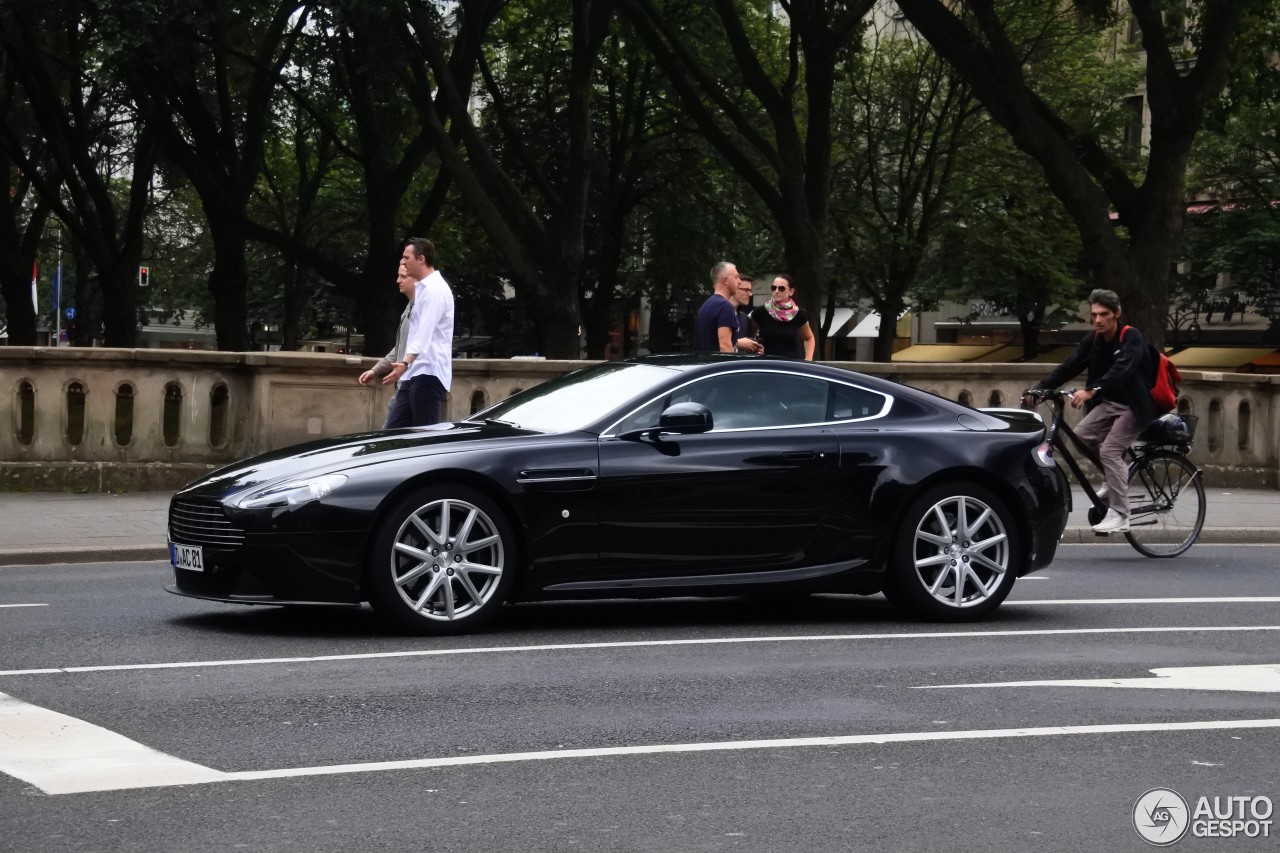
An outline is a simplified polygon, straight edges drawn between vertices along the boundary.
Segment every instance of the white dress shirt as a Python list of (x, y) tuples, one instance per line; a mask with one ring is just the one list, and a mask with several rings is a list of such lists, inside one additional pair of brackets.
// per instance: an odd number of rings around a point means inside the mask
[(452, 345), (454, 326), (454, 300), (450, 287), (437, 269), (415, 285), (415, 294), (405, 352), (406, 356), (415, 357), (400, 380), (406, 381), (421, 375), (435, 375), (446, 391), (450, 390), (452, 374)]

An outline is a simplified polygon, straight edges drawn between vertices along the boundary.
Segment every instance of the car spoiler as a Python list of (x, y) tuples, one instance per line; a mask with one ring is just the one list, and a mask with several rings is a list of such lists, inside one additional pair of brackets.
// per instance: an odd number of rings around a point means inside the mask
[(1002, 420), (1021, 431), (1043, 430), (1045, 425), (1042, 417), (1037, 411), (1017, 408), (996, 408), (981, 408), (977, 411), (993, 416)]

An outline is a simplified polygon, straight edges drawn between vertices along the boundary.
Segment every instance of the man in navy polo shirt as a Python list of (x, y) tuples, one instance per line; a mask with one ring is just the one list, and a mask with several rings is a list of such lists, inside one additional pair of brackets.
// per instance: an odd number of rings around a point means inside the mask
[(759, 343), (749, 338), (739, 338), (736, 307), (738, 295), (739, 276), (735, 264), (723, 261), (716, 264), (711, 271), (714, 292), (700, 308), (694, 326), (694, 350), (701, 352), (735, 352), (760, 353), (764, 349)]

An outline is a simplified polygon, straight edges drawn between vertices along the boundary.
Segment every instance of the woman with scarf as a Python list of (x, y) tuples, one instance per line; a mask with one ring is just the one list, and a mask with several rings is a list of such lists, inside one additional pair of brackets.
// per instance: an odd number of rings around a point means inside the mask
[(812, 361), (814, 355), (815, 339), (805, 311), (797, 306), (794, 300), (795, 289), (790, 275), (782, 274), (775, 278), (771, 287), (771, 299), (763, 305), (756, 307), (751, 313), (753, 336), (762, 343), (764, 354)]

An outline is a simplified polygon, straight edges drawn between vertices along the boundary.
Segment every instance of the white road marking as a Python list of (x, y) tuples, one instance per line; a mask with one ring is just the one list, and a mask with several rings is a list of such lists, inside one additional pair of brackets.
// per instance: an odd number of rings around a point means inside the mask
[(165, 786), (220, 781), (225, 774), (160, 752), (96, 725), (0, 693), (0, 771), (29, 783), (50, 794)]
[(46, 603), (15, 603), (13, 604), (0, 604), (0, 608), (36, 607), (44, 607), (49, 605)]
[(1280, 625), (1234, 626), (1177, 626), (1155, 627), (962, 631), (708, 638), (634, 641), (414, 650), (300, 657), (165, 662), (0, 670), (0, 676), (10, 676), (242, 666), (465, 655), (472, 654), (515, 653), (658, 647), (804, 642), (834, 642), (1014, 637), (1155, 634), (1266, 632), (1280, 631)]
[(1162, 668), (1149, 670), (1155, 677), (1108, 679), (1042, 680), (1010, 682), (919, 686), (914, 689), (941, 689), (967, 687), (1069, 686), (1090, 687), (1227, 691), (1267, 693), (1280, 693), (1280, 664), (1238, 665)]
[[(40, 726), (29, 726), (27, 731), (11, 731), (12, 720), (0, 714), (0, 743), (23, 742), (22, 753), (15, 758), (0, 749), (0, 771), (16, 776), (50, 794), (80, 793), (152, 787), (248, 781), (550, 760), (641, 755), (825, 747), (1100, 734), (1259, 729), (1280, 729), (1280, 719), (1266, 719), (1042, 727), (987, 730), (904, 732), (874, 734), (548, 750), (232, 772), (222, 772), (176, 759), (87, 723), (3, 697), (21, 707), (24, 716), (34, 719), (49, 714)], [(100, 757), (106, 741), (113, 741), (115, 761)]]

